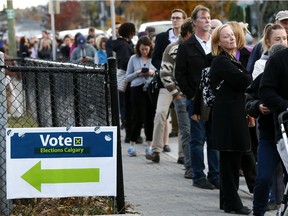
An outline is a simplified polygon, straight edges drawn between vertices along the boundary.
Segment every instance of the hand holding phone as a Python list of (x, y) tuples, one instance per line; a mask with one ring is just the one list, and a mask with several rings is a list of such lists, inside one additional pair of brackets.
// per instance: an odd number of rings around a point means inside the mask
[(149, 68), (142, 68), (141, 71), (143, 73), (148, 73), (149, 72)]

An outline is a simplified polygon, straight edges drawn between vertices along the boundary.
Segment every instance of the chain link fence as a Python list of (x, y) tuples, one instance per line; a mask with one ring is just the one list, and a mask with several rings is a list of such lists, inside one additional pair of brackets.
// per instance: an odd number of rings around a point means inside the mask
[(124, 199), (121, 148), (119, 121), (118, 98), (116, 75), (116, 59), (109, 59), (108, 65), (96, 65), (86, 66), (69, 63), (65, 63), (48, 61), (26, 58), (16, 62), (15, 59), (4, 59), (3, 53), (0, 53), (0, 64), (1, 68), (0, 79), (0, 172), (0, 215), (9, 215), (12, 205), (12, 201), (6, 199), (6, 148), (5, 131), (7, 127), (15, 127), (19, 128), (28, 127), (64, 127), (93, 126), (97, 125), (102, 126), (118, 126), (117, 137), (117, 193), (116, 202), (119, 213), (124, 213)]

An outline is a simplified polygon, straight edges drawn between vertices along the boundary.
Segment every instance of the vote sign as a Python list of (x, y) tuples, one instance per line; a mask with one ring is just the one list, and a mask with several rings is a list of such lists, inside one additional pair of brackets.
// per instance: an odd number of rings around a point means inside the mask
[(63, 127), (53, 128), (6, 128), (6, 135), (7, 189), (7, 199), (24, 198), (49, 197), (93, 196), (116, 196), (116, 157), (117, 131), (116, 127), (100, 127), (73, 127), (67, 128)]

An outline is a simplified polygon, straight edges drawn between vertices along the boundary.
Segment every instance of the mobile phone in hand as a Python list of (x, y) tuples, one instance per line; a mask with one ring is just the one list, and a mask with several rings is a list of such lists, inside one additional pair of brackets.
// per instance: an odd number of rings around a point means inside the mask
[(145, 73), (149, 72), (149, 68), (142, 68), (141, 71), (143, 73)]

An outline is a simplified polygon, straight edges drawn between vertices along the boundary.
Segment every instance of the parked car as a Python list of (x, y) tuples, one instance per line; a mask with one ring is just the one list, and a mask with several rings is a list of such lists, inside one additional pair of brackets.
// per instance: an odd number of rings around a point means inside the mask
[[(62, 39), (63, 39), (66, 34), (71, 34), (72, 36), (76, 36), (74, 35), (79, 32), (85, 37), (89, 36), (88, 35), (88, 32), (89, 28), (82, 28), (80, 29), (76, 29), (68, 30), (60, 31), (59, 34), (59, 38)], [(98, 29), (95, 29), (95, 34), (98, 35), (105, 35), (106, 37), (106, 32), (102, 30)]]
[(148, 27), (154, 27), (155, 29), (156, 34), (163, 32), (168, 30), (168, 29), (173, 27), (172, 25), (172, 21), (157, 21), (153, 22), (149, 22), (143, 23), (139, 26), (138, 32), (143, 32)]
[[(155, 29), (155, 33), (157, 34), (168, 30), (168, 29), (173, 27), (172, 25), (172, 21), (155, 21), (153, 22), (148, 22), (140, 24), (139, 29), (138, 27), (138, 32), (144, 32), (147, 27), (154, 27)], [(137, 43), (138, 39), (137, 33), (132, 39), (133, 44), (135, 45)], [(111, 28), (106, 31), (107, 36), (108, 35), (111, 35), (112, 37), (112, 30)]]

